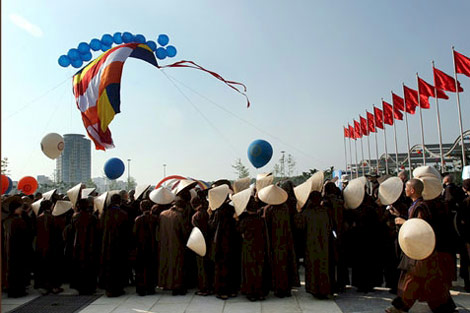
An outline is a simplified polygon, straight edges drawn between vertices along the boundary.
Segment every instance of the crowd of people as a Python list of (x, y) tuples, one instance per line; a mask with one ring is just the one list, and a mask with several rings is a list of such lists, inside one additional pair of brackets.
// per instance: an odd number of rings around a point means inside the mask
[[(399, 173), (402, 188), (393, 203), (383, 203), (389, 192), (380, 186), (391, 176), (370, 176), (348, 180), (343, 176), (341, 189), (334, 180), (324, 181), (323, 172), (318, 172), (298, 187), (288, 180), (273, 184), (272, 174), (259, 175), (253, 184), (249, 178), (233, 182), (223, 179), (214, 182), (211, 188), (202, 190), (192, 180), (182, 180), (174, 190), (163, 187), (151, 190), (109, 192), (105, 195), (79, 193), (79, 196), (61, 195), (53, 191), (46, 194), (2, 196), (3, 223), (2, 252), (2, 287), (10, 297), (22, 297), (31, 283), (44, 294), (63, 292), (62, 286), (67, 283), (81, 294), (94, 294), (97, 288), (103, 288), (109, 298), (123, 295), (125, 286), (134, 285), (140, 296), (155, 294), (157, 288), (171, 290), (173, 295), (183, 295), (195, 287), (199, 296), (214, 295), (223, 300), (242, 294), (252, 301), (263, 300), (271, 292), (277, 297), (289, 297), (293, 288), (300, 287), (299, 267), (305, 268), (305, 290), (316, 298), (327, 299), (345, 291), (346, 286), (353, 285), (360, 292), (373, 292), (375, 287), (388, 287), (396, 297), (386, 312), (407, 312), (416, 300), (427, 301), (433, 312), (454, 312), (455, 306), (449, 292), (452, 281), (456, 279), (456, 256), (460, 255), (460, 276), (464, 279), (466, 291), (470, 291), (470, 180), (466, 179), (461, 187), (454, 184), (452, 174), (442, 178), (429, 167), (425, 167), (423, 177), (429, 172), (439, 180), (439, 190), (430, 197), (430, 184), (418, 175), (408, 180), (405, 172)], [(432, 254), (424, 260), (414, 260), (403, 254), (398, 243), (398, 234), (401, 225), (409, 218), (422, 218), (432, 226), (437, 241)], [(203, 252), (188, 248), (187, 242), (196, 226), (203, 235), (200, 239)], [(358, 190), (351, 187), (361, 180)]]

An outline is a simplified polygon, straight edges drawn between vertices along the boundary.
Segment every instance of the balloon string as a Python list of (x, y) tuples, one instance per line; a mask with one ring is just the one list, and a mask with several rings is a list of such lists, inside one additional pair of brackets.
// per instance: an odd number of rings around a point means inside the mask
[(217, 134), (224, 140), (233, 151), (236, 156), (238, 154), (235, 147), (231, 144), (228, 138), (223, 135), (221, 131), (218, 130), (215, 126), (202, 112), (189, 98), (178, 86), (168, 74), (163, 70), (162, 71), (162, 72), (173, 85), (181, 94), (206, 121), (209, 125), (210, 127), (214, 129)]
[(234, 113), (202, 94), (170, 75), (166, 73), (164, 74), (167, 75), (187, 89), (196, 94), (210, 103), (241, 121), (252, 127), (262, 133), (276, 140), (287, 147), (291, 148), (302, 154), (307, 157), (317, 162), (321, 162), (319, 159), (305, 152), (300, 149), (289, 144), (285, 142), (281, 139), (271, 134), (260, 128), (254, 124), (246, 120)]

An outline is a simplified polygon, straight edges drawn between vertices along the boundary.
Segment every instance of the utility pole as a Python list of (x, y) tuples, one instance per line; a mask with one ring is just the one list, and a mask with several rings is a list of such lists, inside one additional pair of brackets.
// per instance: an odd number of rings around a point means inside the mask
[(128, 163), (128, 175), (127, 188), (129, 191), (130, 187), (130, 163), (131, 159), (127, 159)]

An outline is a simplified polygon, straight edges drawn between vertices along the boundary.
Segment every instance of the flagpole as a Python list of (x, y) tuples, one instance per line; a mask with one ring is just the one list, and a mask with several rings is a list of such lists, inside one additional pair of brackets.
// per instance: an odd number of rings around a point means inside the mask
[(466, 164), (466, 159), (464, 142), (463, 131), (462, 119), (461, 112), (461, 108), (460, 103), (458, 86), (457, 73), (455, 59), (454, 46), (452, 46), (453, 58), (454, 69), (454, 73), (456, 89), (457, 106), (458, 108), (459, 122), (461, 142), (462, 156), (462, 170), (464, 169), (463, 168)]
[[(445, 166), (443, 153), (442, 140), (441, 126), (440, 117), (439, 106), (438, 102), (437, 89), (436, 84), (435, 75), (433, 75), (434, 81), (434, 91), (436, 107), (437, 119), (438, 132), (439, 140), (440, 157), (441, 161), (441, 173), (445, 173)], [(432, 61), (433, 72), (434, 74), (434, 61)]]
[(361, 136), (361, 149), (362, 161), (361, 159), (362, 171), (363, 171), (362, 173), (363, 175), (361, 176), (365, 176), (365, 172), (364, 157), (363, 143), (363, 139)]
[(423, 165), (426, 165), (425, 151), (425, 147), (424, 130), (423, 123), (422, 112), (419, 87), (419, 81), (418, 79), (419, 77), (417, 72), (416, 75), (418, 83), (418, 91), (417, 89), (418, 95), (418, 103), (420, 115), (420, 119), (422, 143)]
[[(378, 129), (379, 128), (375, 127), (375, 137), (376, 153), (376, 166), (377, 164), (376, 172), (377, 176), (379, 173), (379, 164), (378, 147), (378, 142), (377, 135)], [(374, 113), (375, 115), (375, 112)]]
[(382, 100), (382, 112), (383, 130), (384, 141), (385, 159), (386, 173), (384, 174), (388, 174), (389, 173), (388, 168), (388, 153), (386, 139), (386, 128), (384, 110), (385, 112), (383, 105), (383, 97)]
[[(353, 163), (352, 155), (351, 142), (351, 137), (349, 137), (349, 150), (350, 154), (349, 152), (350, 160), (350, 174), (351, 172), (350, 179), (354, 178), (353, 177), (353, 165), (352, 167)], [(349, 123), (348, 125), (348, 130), (349, 128)]]
[[(345, 169), (347, 173), (348, 167), (347, 153), (346, 144), (346, 138), (347, 137), (343, 136), (344, 145), (345, 159), (346, 168)], [(345, 129), (344, 127), (343, 131), (344, 133), (344, 129)], [(349, 128), (348, 131), (349, 133)]]
[(358, 167), (357, 152), (357, 139), (354, 140), (355, 150), (355, 160), (356, 166), (355, 164), (356, 172), (356, 178), (358, 178)]
[(368, 150), (369, 170), (369, 174), (371, 174), (371, 161), (370, 144), (370, 136), (371, 132), (370, 132), (368, 119), (367, 114), (367, 109), (366, 112), (367, 127), (368, 133), (367, 140), (368, 146)]
[(397, 176), (399, 172), (398, 154), (397, 140), (396, 129), (396, 121), (394, 115), (395, 117), (395, 110), (393, 98), (393, 92), (392, 95), (392, 110), (394, 132), (394, 136), (395, 152), (396, 157), (395, 162), (396, 160), (396, 164)]
[[(407, 115), (407, 111), (406, 96), (404, 96), (404, 101), (405, 119), (406, 127), (407, 139), (408, 155), (409, 171), (409, 175), (410, 179), (412, 177), (411, 162), (410, 146), (409, 133)], [(404, 83), (402, 83), (403, 88), (404, 90)]]

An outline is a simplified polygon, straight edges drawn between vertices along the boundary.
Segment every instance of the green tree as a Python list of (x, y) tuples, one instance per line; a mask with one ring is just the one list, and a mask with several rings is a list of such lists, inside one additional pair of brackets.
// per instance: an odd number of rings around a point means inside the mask
[(235, 164), (232, 165), (232, 167), (235, 171), (235, 172), (238, 176), (239, 180), (241, 178), (247, 177), (250, 175), (249, 170), (242, 162), (240, 158), (238, 158), (237, 160), (236, 158)]
[(5, 158), (1, 159), (1, 174), (5, 175), (9, 175), (10, 173), (10, 171), (8, 169), (8, 164), (9, 162), (7, 157), (3, 157)]
[(294, 158), (291, 154), (288, 154), (287, 163), (287, 176), (290, 177), (294, 174), (296, 163), (295, 159)]
[(127, 181), (127, 190), (129, 191), (135, 189), (136, 185), (137, 187), (137, 183), (134, 177), (130, 176)]

